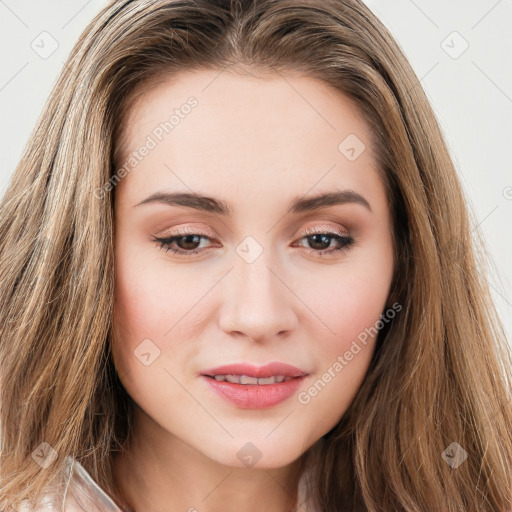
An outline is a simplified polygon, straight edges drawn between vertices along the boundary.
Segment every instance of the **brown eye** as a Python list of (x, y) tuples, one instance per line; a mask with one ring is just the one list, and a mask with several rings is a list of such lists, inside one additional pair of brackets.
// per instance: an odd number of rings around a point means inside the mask
[[(309, 252), (320, 256), (333, 254), (349, 248), (355, 241), (350, 235), (328, 232), (322, 232), (306, 231), (300, 240), (307, 240), (308, 246), (306, 248)], [(210, 237), (196, 233), (184, 233), (174, 235), (169, 237), (155, 238), (151, 239), (161, 248), (164, 248), (166, 252), (170, 252), (177, 255), (190, 256), (206, 251), (207, 247), (199, 247), (202, 239), (211, 241)], [(337, 246), (331, 249), (333, 240)]]
[[(324, 231), (317, 232), (319, 231), (306, 230), (303, 237), (301, 239), (307, 240), (308, 247), (305, 248), (310, 252), (321, 256), (325, 254), (337, 253), (340, 251), (347, 249), (355, 242), (354, 238), (349, 235)], [(333, 240), (338, 246), (331, 250), (329, 248)]]
[(165, 248), (166, 252), (171, 252), (171, 253), (185, 256), (202, 252), (204, 249), (198, 247), (202, 239), (210, 240), (210, 238), (204, 235), (198, 234), (184, 233), (186, 234), (178, 234), (170, 237), (160, 238), (153, 238), (153, 241), (161, 248)]

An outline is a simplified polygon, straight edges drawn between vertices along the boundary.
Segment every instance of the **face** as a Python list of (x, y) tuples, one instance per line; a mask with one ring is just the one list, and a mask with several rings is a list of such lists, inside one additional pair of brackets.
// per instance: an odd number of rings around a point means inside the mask
[[(393, 244), (390, 213), (384, 186), (372, 155), (371, 133), (349, 99), (319, 80), (289, 75), (260, 78), (230, 72), (186, 71), (144, 92), (128, 111), (119, 143), (121, 151), (117, 169), (124, 165), (125, 174), (115, 189), (115, 334), (112, 347), (114, 362), (126, 390), (137, 404), (138, 421), (169, 442), (182, 442), (218, 463), (239, 467), (247, 464), (244, 455), (256, 456), (258, 467), (280, 467), (292, 462), (337, 424), (351, 403), (366, 374), (376, 342), (376, 326), (385, 310), (393, 272)], [(225, 365), (238, 365), (229, 369), (218, 368)]]

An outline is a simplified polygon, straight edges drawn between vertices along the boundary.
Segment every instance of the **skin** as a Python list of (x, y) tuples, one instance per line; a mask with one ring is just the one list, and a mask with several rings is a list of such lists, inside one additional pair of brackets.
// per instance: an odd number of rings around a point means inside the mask
[[(124, 386), (137, 405), (130, 449), (114, 460), (115, 479), (130, 507), (137, 511), (177, 510), (285, 512), (294, 505), (302, 455), (338, 423), (354, 398), (368, 369), (376, 339), (369, 337), (366, 345), (306, 404), (299, 402), (297, 393), (277, 405), (261, 410), (241, 409), (212, 392), (200, 376), (201, 370), (229, 363), (248, 362), (258, 366), (274, 361), (286, 362), (309, 372), (298, 392), (305, 393), (348, 349), (360, 333), (376, 324), (386, 307), (393, 271), (393, 239), (390, 213), (384, 186), (372, 155), (371, 132), (348, 98), (319, 80), (296, 75), (258, 77), (248, 74), (202, 70), (183, 72), (145, 91), (128, 111), (119, 143), (122, 163), (172, 111), (193, 95), (199, 103), (120, 182), (115, 189), (115, 335), (112, 349), (115, 364)], [(232, 216), (157, 203), (137, 204), (156, 191), (200, 193), (230, 203)], [(358, 203), (340, 204), (299, 214), (286, 213), (293, 198), (307, 196), (347, 188), (365, 197), (372, 210)], [(192, 240), (180, 239), (172, 246), (203, 251), (190, 257), (166, 253), (151, 237), (171, 236), (183, 228), (208, 238)], [(352, 235), (356, 242), (344, 250), (318, 256), (320, 250), (332, 251), (340, 246), (336, 239), (304, 236), (305, 228)], [(356, 134), (367, 148), (352, 162), (337, 147), (350, 134)], [(264, 252), (249, 264), (235, 249), (248, 236), (253, 236)], [(145, 338), (159, 348), (160, 355), (147, 367), (133, 353)], [(256, 447), (262, 457), (250, 468), (236, 454), (248, 441)]]

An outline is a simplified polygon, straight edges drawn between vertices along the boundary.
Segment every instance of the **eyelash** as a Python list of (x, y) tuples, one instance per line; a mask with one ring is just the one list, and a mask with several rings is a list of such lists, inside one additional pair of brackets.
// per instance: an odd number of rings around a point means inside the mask
[[(318, 250), (307, 248), (308, 252), (313, 253), (318, 256), (323, 256), (327, 254), (339, 253), (350, 248), (355, 243), (355, 239), (350, 234), (346, 235), (341, 233), (334, 233), (327, 230), (317, 230), (309, 229), (304, 231), (299, 240), (317, 235), (324, 235), (341, 243), (337, 249), (331, 250), (326, 249), (318, 251)], [(195, 249), (187, 251), (179, 248), (173, 248), (171, 244), (178, 239), (190, 236), (194, 236), (205, 239), (211, 239), (208, 236), (193, 232), (183, 231), (185, 232), (178, 232), (172, 236), (163, 238), (153, 237), (152, 241), (156, 243), (159, 248), (165, 248), (166, 252), (170, 251), (172, 254), (188, 257), (192, 255), (200, 253), (207, 249)]]

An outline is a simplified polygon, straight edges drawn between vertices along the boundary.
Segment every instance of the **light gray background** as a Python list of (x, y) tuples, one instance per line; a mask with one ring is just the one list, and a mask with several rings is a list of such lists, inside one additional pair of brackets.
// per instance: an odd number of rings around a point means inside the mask
[[(442, 127), (471, 205), (474, 216), (474, 229), (483, 232), (493, 264), (488, 276), (494, 299), (510, 340), (512, 332), (512, 172), (510, 147), (512, 131), (512, 29), (512, 0), (365, 0), (367, 4), (390, 30), (405, 52), (428, 95)], [(98, 11), (106, 4), (105, 0), (69, 0), (65, 2), (54, 0), (0, 0), (0, 195), (4, 192), (34, 125), (69, 52), (83, 29)]]

